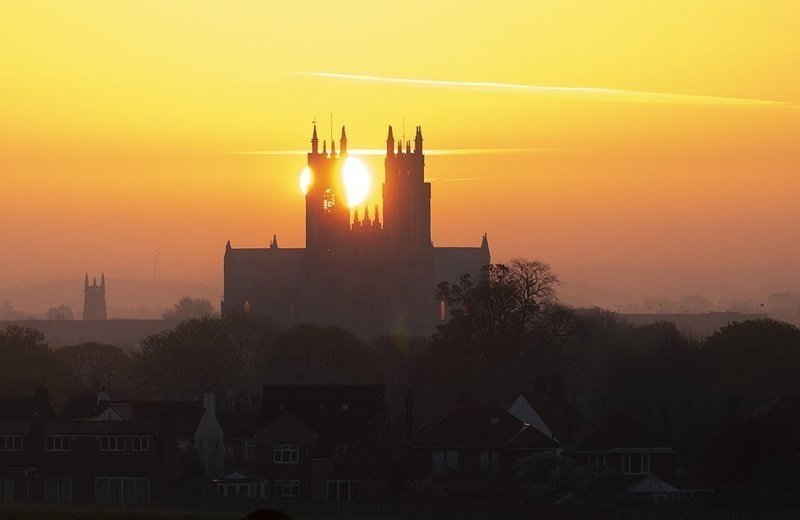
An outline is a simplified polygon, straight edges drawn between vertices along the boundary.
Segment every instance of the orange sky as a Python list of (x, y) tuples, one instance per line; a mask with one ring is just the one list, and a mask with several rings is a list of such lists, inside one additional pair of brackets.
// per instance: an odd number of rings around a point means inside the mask
[[(595, 1), (405, 2), (392, 6), (378, 2), (152, 2), (140, 1), (6, 2), (0, 4), (0, 238), (0, 286), (104, 272), (113, 278), (152, 278), (153, 253), (161, 247), (161, 276), (221, 285), (221, 258), (227, 238), (236, 246), (266, 245), (274, 232), (283, 246), (303, 245), (303, 201), (296, 184), (304, 157), (230, 153), (305, 149), (315, 116), (324, 136), (331, 111), (336, 125), (346, 124), (353, 148), (382, 148), (387, 124), (423, 127), (428, 149), (525, 149), (514, 152), (429, 156), (426, 173), (433, 181), (433, 234), (436, 245), (476, 244), (487, 231), (495, 260), (524, 256), (548, 260), (573, 288), (587, 284), (619, 291), (618, 303), (658, 294), (674, 298), (691, 291), (713, 299), (755, 297), (778, 289), (800, 291), (800, 204), (800, 66), (800, 3), (793, 1)], [(382, 174), (380, 157), (365, 157), (377, 186)]]

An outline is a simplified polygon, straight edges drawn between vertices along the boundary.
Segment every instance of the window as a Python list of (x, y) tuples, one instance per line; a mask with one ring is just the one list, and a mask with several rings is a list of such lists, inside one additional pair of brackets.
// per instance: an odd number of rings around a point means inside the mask
[(119, 436), (100, 436), (100, 451), (125, 451), (125, 437)]
[(447, 470), (457, 470), (459, 465), (458, 456), (458, 451), (452, 450), (447, 451)]
[(327, 496), (329, 501), (354, 501), (360, 499), (360, 482), (353, 480), (329, 480), (327, 483)]
[(70, 439), (69, 437), (57, 436), (49, 436), (45, 438), (45, 447), (46, 451), (70, 451), (71, 448)]
[(10, 502), (14, 501), (14, 479), (10, 478), (0, 478), (0, 502)]
[(349, 403), (345, 402), (344, 401), (341, 405), (341, 409), (342, 411), (346, 411), (349, 410)]
[(497, 474), (499, 471), (499, 451), (480, 451), (480, 466), (482, 470), (489, 471), (493, 474)]
[(335, 448), (335, 458), (340, 461), (346, 461), (352, 453), (355, 447), (351, 445), (337, 445)]
[(23, 437), (20, 435), (5, 435), (0, 437), (0, 451), (21, 451), (23, 446)]
[(256, 458), (256, 440), (246, 440), (244, 443), (244, 449), (243, 460), (248, 461), (254, 461)]
[(149, 437), (143, 436), (141, 437), (132, 437), (132, 451), (138, 451), (140, 452), (149, 451)]
[(633, 474), (637, 475), (648, 474), (650, 473), (650, 453), (627, 453), (623, 455), (623, 472), (627, 474)]
[(274, 461), (275, 464), (294, 464), (299, 462), (299, 450), (297, 444), (276, 444), (273, 449)]
[(440, 450), (436, 450), (432, 452), (432, 473), (435, 475), (443, 475), (444, 471), (445, 452)]
[(445, 300), (440, 300), (439, 305), (439, 318), (441, 322), (445, 322), (447, 317), (447, 306)]
[(139, 506), (144, 506), (149, 505), (149, 480), (145, 478), (100, 477), (99, 477), (95, 479), (95, 500), (97, 504), (102, 505)]
[(251, 304), (249, 301), (245, 301), (243, 307), (243, 311), (245, 315), (249, 315), (251, 312)]
[(607, 468), (607, 458), (606, 453), (590, 453), (588, 456), (588, 466), (596, 468)]
[(323, 195), (323, 209), (325, 213), (330, 213), (333, 209), (335, 205), (335, 194), (331, 188), (326, 188)]
[(63, 504), (67, 504), (71, 503), (71, 478), (55, 478), (47, 477), (45, 480), (45, 501), (49, 503)]
[(300, 497), (300, 480), (275, 480), (273, 489), (275, 498)]

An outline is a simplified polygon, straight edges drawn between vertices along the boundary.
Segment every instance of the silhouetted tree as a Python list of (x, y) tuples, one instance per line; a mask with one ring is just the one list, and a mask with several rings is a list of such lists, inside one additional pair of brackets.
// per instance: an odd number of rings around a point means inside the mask
[(13, 325), (0, 332), (0, 389), (0, 395), (13, 396), (21, 396), (28, 395), (32, 389), (42, 384), (52, 387), (56, 383), (57, 377), (51, 352), (42, 333), (34, 329)]
[(234, 386), (239, 372), (239, 364), (236, 353), (230, 346), (226, 332), (220, 320), (215, 318), (205, 318), (185, 321), (177, 325), (175, 329), (148, 336), (143, 339), (140, 350), (132, 354), (136, 376), (147, 393), (154, 396), (176, 398), (188, 398), (196, 396), (202, 385), (212, 385), (223, 394)]
[(202, 298), (194, 298), (186, 296), (182, 298), (174, 305), (172, 309), (166, 311), (163, 315), (163, 319), (183, 321), (191, 319), (208, 318), (214, 316), (215, 313), (213, 305), (208, 299)]
[(300, 325), (282, 333), (276, 338), (274, 348), (267, 353), (264, 368), (268, 381), (276, 383), (309, 384), (332, 383), (358, 383), (381, 382), (381, 375), (376, 371), (375, 354), (352, 333), (336, 327), (319, 327), (311, 325)]
[(800, 394), (800, 379), (796, 376), (800, 370), (800, 331), (795, 325), (770, 319), (761, 319), (733, 323), (721, 329), (707, 339), (702, 347), (702, 351), (707, 361), (716, 391), (717, 400), (722, 401), (730, 391), (740, 396), (742, 405), (745, 409), (754, 409), (785, 394)]
[(55, 307), (51, 307), (46, 311), (45, 316), (46, 320), (60, 321), (67, 320), (74, 320), (74, 315), (72, 309), (67, 305), (63, 304)]
[(52, 355), (62, 371), (62, 380), (65, 388), (70, 389), (88, 388), (95, 393), (103, 386), (120, 390), (130, 388), (133, 364), (131, 359), (121, 348), (93, 342), (63, 347), (54, 350)]

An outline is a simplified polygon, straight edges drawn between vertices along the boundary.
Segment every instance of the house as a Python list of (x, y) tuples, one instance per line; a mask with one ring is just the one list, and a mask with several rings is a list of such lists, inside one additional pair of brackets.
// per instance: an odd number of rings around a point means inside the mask
[[(340, 501), (353, 501), (375, 495), (377, 487), (374, 483), (379, 464), (378, 454), (383, 439), (385, 414), (384, 389), (383, 385), (268, 385), (263, 388), (261, 414), (255, 422), (240, 412), (224, 416), (223, 422), (226, 426), (226, 452), (228, 456), (230, 478), (216, 480), (216, 490), (218, 497), (230, 497), (232, 491), (249, 498), (256, 492), (259, 499), (306, 499)], [(250, 480), (258, 479), (258, 485), (238, 487), (243, 474)]]
[(33, 397), (17, 398), (0, 398), (0, 502), (27, 501), (35, 499), (36, 495), (33, 484), (36, 477), (37, 456), (40, 445), (41, 430), (54, 413), (50, 403), (48, 391), (42, 386), (35, 390)]
[(412, 449), (416, 477), (436, 480), (455, 493), (499, 493), (503, 488), (515, 462), (521, 458), (547, 451), (559, 450), (558, 443), (535, 428), (523, 422), (502, 407), (457, 406), (414, 433), (412, 440)]
[[(209, 478), (221, 475), (224, 471), (225, 452), (222, 426), (217, 416), (215, 393), (207, 388), (202, 394), (202, 399), (194, 400), (171, 400), (125, 401), (114, 402), (107, 399), (107, 395), (99, 395), (98, 406), (101, 411), (94, 420), (107, 423), (116, 421), (129, 422), (151, 422), (159, 425), (175, 444), (179, 457), (185, 462), (179, 469), (179, 477), (202, 477)], [(186, 467), (193, 464), (194, 468)]]
[(543, 381), (537, 380), (534, 392), (523, 393), (518, 396), (509, 407), (508, 411), (520, 420), (530, 425), (563, 447), (569, 446), (575, 439), (575, 434), (583, 427), (585, 420), (579, 412), (564, 399), (560, 379), (555, 377), (548, 393), (545, 388)]
[(590, 467), (602, 468), (617, 476), (621, 488), (625, 488), (639, 481), (645, 476), (653, 475), (667, 482), (674, 482), (675, 472), (675, 450), (667, 437), (664, 425), (656, 425), (645, 416), (620, 408), (594, 425), (588, 427), (584, 433), (577, 441), (571, 453), (580, 464)]

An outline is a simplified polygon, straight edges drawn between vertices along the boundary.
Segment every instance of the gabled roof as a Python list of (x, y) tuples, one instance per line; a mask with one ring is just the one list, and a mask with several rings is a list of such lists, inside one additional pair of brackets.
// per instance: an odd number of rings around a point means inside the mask
[(416, 432), (413, 439), (414, 446), (420, 448), (458, 448), (515, 449), (550, 449), (559, 447), (556, 443), (500, 407), (464, 407), (458, 406), (450, 409), (442, 416)]
[(153, 435), (157, 434), (159, 429), (158, 424), (153, 422), (131, 421), (124, 421), (77, 420), (73, 421), (68, 421), (48, 422), (44, 428), (43, 435)]
[(600, 451), (616, 449), (669, 448), (670, 444), (668, 440), (664, 439), (660, 433), (659, 429), (645, 418), (636, 416), (626, 410), (619, 408), (610, 415), (585, 431), (576, 444), (575, 451)]
[(520, 394), (529, 404), (560, 442), (565, 442), (584, 426), (586, 421), (583, 416), (560, 395), (554, 393), (534, 392), (528, 392)]
[(681, 492), (678, 489), (657, 477), (653, 475), (648, 475), (627, 488), (627, 491), (633, 493), (660, 494), (677, 494)]
[(169, 400), (163, 401), (146, 401), (109, 402), (101, 417), (109, 408), (124, 421), (141, 422), (159, 424), (170, 427), (177, 437), (192, 437), (196, 430), (203, 415), (202, 402), (198, 400), (188, 401)]

